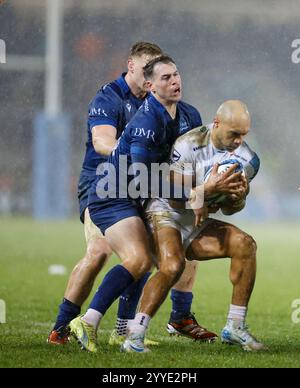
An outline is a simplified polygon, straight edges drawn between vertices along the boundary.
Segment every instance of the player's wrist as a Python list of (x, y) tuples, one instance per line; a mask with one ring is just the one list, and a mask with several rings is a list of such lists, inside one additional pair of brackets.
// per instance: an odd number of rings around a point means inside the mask
[(210, 196), (211, 195), (215, 194), (216, 190), (216, 189), (215, 185), (209, 182), (205, 182), (207, 183), (204, 183), (204, 198), (206, 198)]
[(198, 209), (203, 207), (204, 203), (204, 185), (200, 185), (195, 187), (190, 190), (190, 193), (188, 201), (191, 208), (194, 209)]

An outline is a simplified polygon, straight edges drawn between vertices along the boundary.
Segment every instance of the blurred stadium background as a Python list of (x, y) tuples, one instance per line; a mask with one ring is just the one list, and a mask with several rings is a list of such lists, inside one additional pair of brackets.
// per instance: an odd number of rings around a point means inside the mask
[[(38, 218), (69, 217), (77, 214), (76, 184), (84, 153), (87, 109), (88, 104), (100, 85), (115, 78), (125, 69), (127, 50), (136, 40), (148, 40), (156, 42), (177, 61), (184, 80), (184, 99), (192, 103), (200, 109), (204, 122), (210, 122), (219, 104), (225, 99), (238, 98), (246, 102), (252, 115), (252, 133), (247, 140), (261, 157), (261, 171), (252, 186), (252, 194), (247, 208), (237, 217), (258, 221), (286, 219), (297, 220), (300, 215), (299, 169), (300, 117), (299, 101), (300, 95), (300, 65), (292, 62), (292, 41), (298, 37), (300, 12), (299, 1), (255, 0), (250, 1), (180, 0), (85, 0), (48, 1), (49, 5), (56, 3), (61, 6), (62, 34), (61, 55), (57, 64), (52, 56), (46, 61), (47, 41), (51, 45), (59, 35), (59, 18), (46, 32), (50, 13), (46, 0), (9, 0), (0, 5), (0, 37), (6, 44), (6, 63), (0, 63), (0, 216), (27, 215)], [(56, 72), (49, 74), (49, 67), (58, 66)]]
[[(0, 325), (0, 367), (28, 366), (145, 367), (162, 366), (174, 367), (299, 366), (299, 309), (294, 311), (296, 322), (290, 317), (299, 300), (299, 283), (300, 179), (299, 175), (300, 113), (300, 65), (292, 62), (292, 42), (299, 37), (300, 0), (222, 0), (0, 0), (0, 319), (0, 323), (6, 321), (7, 325)], [(116, 304), (112, 307), (103, 323), (100, 339), (102, 352), (93, 360), (78, 350), (75, 343), (63, 350), (46, 346), (45, 340), (52, 326), (67, 280), (67, 276), (85, 249), (83, 230), (78, 218), (77, 182), (85, 149), (87, 106), (99, 87), (124, 71), (129, 47), (137, 40), (154, 41), (176, 59), (184, 81), (184, 99), (199, 108), (205, 123), (210, 123), (217, 108), (224, 99), (238, 98), (246, 102), (252, 115), (252, 131), (247, 140), (261, 157), (261, 171), (251, 186), (252, 191), (246, 208), (231, 219), (255, 237), (259, 246), (257, 283), (250, 307), (249, 322), (258, 336), (270, 346), (272, 352), (262, 355), (242, 355), (240, 349), (229, 349), (218, 343), (212, 347), (202, 344), (200, 353), (197, 345), (185, 339), (170, 339), (163, 328), (168, 318), (171, 303), (168, 299), (151, 324), (150, 335), (161, 341), (161, 347), (142, 363), (133, 357), (124, 358), (118, 349), (111, 350), (106, 343), (115, 321)], [(229, 264), (226, 260), (202, 263), (195, 289), (194, 308), (202, 323), (219, 332), (224, 324), (231, 291), (227, 276)], [(60, 263), (66, 268), (65, 276), (49, 276), (49, 266)], [(4, 41), (6, 45), (6, 64), (2, 51)], [(111, 266), (118, 262), (115, 258), (107, 265)]]

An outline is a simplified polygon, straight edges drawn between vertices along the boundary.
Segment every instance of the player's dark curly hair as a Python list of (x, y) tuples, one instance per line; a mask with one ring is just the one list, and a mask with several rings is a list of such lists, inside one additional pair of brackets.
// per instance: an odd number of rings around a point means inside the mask
[(169, 56), (164, 54), (162, 55), (157, 57), (153, 59), (144, 66), (143, 70), (145, 79), (147, 80), (152, 78), (154, 73), (154, 68), (156, 64), (160, 63), (167, 64), (171, 63), (175, 64), (175, 61)]

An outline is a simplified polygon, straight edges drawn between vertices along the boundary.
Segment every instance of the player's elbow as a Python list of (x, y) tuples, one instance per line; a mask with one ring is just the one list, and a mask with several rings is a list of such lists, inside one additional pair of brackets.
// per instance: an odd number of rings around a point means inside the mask
[(239, 212), (244, 209), (246, 202), (247, 201), (242, 201), (235, 205), (229, 206), (225, 206), (221, 207), (221, 210), (224, 215), (229, 216)]
[(241, 210), (243, 209), (238, 210), (231, 208), (226, 207), (222, 207), (221, 210), (223, 214), (223, 215), (228, 216), (232, 215), (240, 211)]
[(98, 139), (93, 139), (93, 146), (96, 152), (97, 153), (102, 155), (109, 156), (111, 153), (113, 149), (114, 148), (110, 145), (106, 144), (106, 142), (105, 141), (101, 141)]

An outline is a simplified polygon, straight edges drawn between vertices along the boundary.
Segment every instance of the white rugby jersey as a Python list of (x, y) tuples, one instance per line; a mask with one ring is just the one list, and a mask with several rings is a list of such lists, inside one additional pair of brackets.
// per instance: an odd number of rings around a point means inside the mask
[[(236, 159), (242, 164), (247, 178), (249, 182), (255, 177), (259, 169), (260, 163), (259, 159), (256, 153), (244, 142), (235, 150), (232, 152), (217, 149), (213, 144), (211, 140), (211, 132), (213, 124), (210, 125), (198, 127), (179, 137), (174, 144), (171, 153), (171, 167), (176, 171), (188, 175), (195, 175), (196, 169), (200, 167), (203, 169), (204, 177), (214, 164), (222, 162), (229, 159)], [(157, 211), (174, 210), (169, 205), (168, 200), (162, 199), (154, 199), (150, 201), (146, 211)]]

